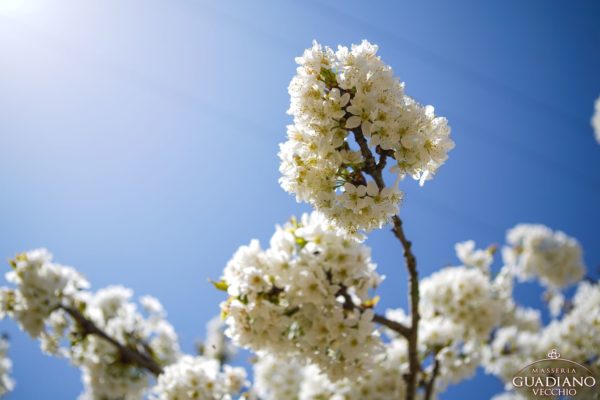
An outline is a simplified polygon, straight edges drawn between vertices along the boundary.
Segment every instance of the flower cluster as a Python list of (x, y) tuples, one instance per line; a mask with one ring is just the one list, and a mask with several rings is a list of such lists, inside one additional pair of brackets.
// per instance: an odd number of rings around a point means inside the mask
[[(424, 321), (433, 320), (441, 326), (449, 325), (444, 331), (451, 332), (458, 337), (480, 339), (486, 337), (494, 326), (498, 323), (503, 306), (489, 277), (477, 269), (462, 266), (445, 268), (424, 279), (420, 286), (421, 300), (420, 307)], [(436, 339), (432, 337), (432, 341), (443, 341), (443, 337)], [(436, 330), (432, 329), (432, 334), (436, 335)]]
[(596, 140), (600, 143), (600, 96), (595, 102), (595, 111), (592, 118), (591, 123), (595, 133)]
[[(358, 229), (370, 230), (386, 223), (392, 215), (397, 213), (402, 194), (397, 187), (397, 181), (407, 175), (423, 182), (431, 178), (447, 158), (447, 152), (455, 146), (449, 136), (450, 131), (446, 119), (435, 116), (432, 106), (423, 106), (404, 94), (404, 84), (394, 77), (392, 69), (381, 60), (377, 53), (378, 47), (365, 41), (350, 48), (340, 47), (336, 52), (315, 42), (296, 60), (299, 66), (289, 86), (291, 101), (289, 112), (294, 118), (294, 124), (288, 127), (288, 140), (280, 146), (281, 174), (280, 183), (285, 190), (296, 195), (297, 200), (308, 202), (341, 227), (354, 231)], [(374, 174), (381, 175), (387, 156), (395, 160), (391, 170), (398, 178), (395, 184), (384, 189), (374, 181)], [(375, 162), (374, 153), (380, 155), (380, 162)]]
[(135, 303), (131, 302), (132, 290), (117, 286), (105, 288), (94, 293), (83, 289), (88, 287), (87, 281), (72, 268), (53, 263), (51, 254), (42, 248), (18, 255), (11, 263), (13, 270), (7, 274), (7, 280), (17, 286), (13, 288), (1, 288), (0, 293), (0, 314), (10, 316), (18, 322), (20, 327), (34, 337), (40, 339), (42, 350), (47, 353), (65, 357), (81, 369), (85, 390), (80, 399), (119, 399), (134, 400), (141, 399), (150, 381), (149, 373), (141, 367), (124, 360), (116, 347), (105, 339), (88, 331), (73, 317), (74, 313), (89, 321), (106, 334), (124, 346), (136, 349), (161, 365), (169, 364), (179, 356), (179, 347), (174, 329), (165, 319), (165, 314), (159, 302), (151, 297), (144, 297), (140, 301), (147, 315), (140, 314)]
[[(511, 303), (507, 301), (512, 286), (505, 287), (504, 274), (499, 274), (496, 279), (491, 279), (490, 268), (493, 261), (493, 248), (484, 249), (476, 249), (473, 240), (455, 245), (457, 256), (465, 265), (445, 268), (420, 281), (420, 291), (421, 299), (418, 349), (421, 359), (433, 355), (438, 363), (438, 376), (435, 388), (436, 392), (441, 392), (451, 383), (456, 383), (473, 375), (477, 367), (481, 362), (481, 353), (483, 344), (495, 327), (499, 324)], [(410, 326), (411, 319), (402, 309), (386, 311), (387, 318)], [(392, 331), (386, 332), (393, 337), (398, 337)], [(431, 373), (433, 366), (429, 365), (427, 373)]]
[(477, 268), (486, 274), (488, 274), (494, 259), (493, 256), (496, 250), (494, 246), (492, 246), (486, 249), (476, 249), (476, 244), (472, 239), (467, 241), (458, 243), (455, 246), (455, 251), (458, 258), (465, 266)]
[(351, 237), (346, 237), (329, 225), (321, 215), (313, 213), (277, 229), (271, 240), (269, 249), (263, 251), (257, 241), (240, 248), (225, 268), (222, 281), (216, 285), (227, 289), (230, 298), (220, 305), (228, 326), (226, 333), (237, 345), (257, 351), (264, 351), (292, 357), (317, 365), (333, 380), (360, 375), (369, 369), (371, 361), (381, 344), (373, 322), (373, 311), (356, 308), (369, 301), (369, 290), (376, 287), (381, 279), (370, 259), (370, 249)]
[(215, 359), (223, 363), (232, 357), (235, 353), (235, 348), (227, 338), (224, 333), (224, 324), (222, 319), (218, 316), (211, 319), (206, 326), (206, 331), (207, 331), (205, 340), (199, 344), (198, 350), (200, 354), (208, 358)]
[(258, 397), (262, 400), (277, 400), (281, 399), (292, 400), (299, 400), (301, 387), (303, 380), (305, 367), (297, 360), (280, 358), (270, 353), (262, 353), (257, 356), (253, 366), (254, 383), (253, 389)]
[(536, 278), (544, 285), (554, 290), (563, 288), (579, 281), (585, 275), (585, 267), (582, 256), (582, 250), (577, 240), (560, 231), (553, 231), (544, 225), (526, 224), (520, 224), (508, 231), (506, 240), (509, 245), (503, 249), (503, 256), (505, 264), (513, 267), (515, 273), (520, 279), (525, 280)]
[[(568, 355), (568, 359), (583, 365), (597, 375), (600, 371), (600, 339), (597, 334), (600, 328), (600, 284), (596, 283), (580, 282), (572, 301), (571, 309), (560, 319), (553, 320), (543, 328), (540, 323), (539, 312), (531, 310), (521, 311), (512, 325), (503, 326), (495, 332), (493, 339), (485, 348), (483, 360), (483, 364), (487, 372), (497, 376), (508, 384), (516, 371), (537, 360), (544, 359), (549, 349), (560, 348), (561, 353)], [(506, 396), (517, 395), (510, 391)]]
[(538, 347), (539, 331), (522, 330), (518, 327), (513, 325), (500, 328), (495, 332), (494, 337), (490, 344), (484, 348), (482, 362), (486, 372), (497, 376), (506, 382), (510, 381), (515, 373), (529, 363), (536, 359), (535, 355)]
[(312, 400), (316, 399), (325, 400), (376, 400), (401, 399), (405, 397), (405, 385), (402, 375), (408, 369), (406, 343), (403, 339), (393, 341), (387, 344), (385, 349), (378, 355), (371, 370), (367, 371), (356, 379), (344, 379), (333, 382), (320, 372), (319, 368), (312, 365), (304, 366), (298, 362), (293, 360), (278, 358), (272, 355), (260, 355), (254, 367), (255, 389), (261, 400)]
[(12, 367), (12, 362), (6, 353), (8, 353), (9, 343), (6, 338), (0, 338), (0, 397), (3, 396), (14, 389), (15, 385), (14, 379), (11, 377)]
[(168, 366), (158, 378), (156, 386), (152, 389), (151, 400), (185, 400), (189, 399), (216, 400), (232, 400), (247, 384), (245, 371), (241, 368), (233, 368), (225, 365), (222, 370), (217, 360), (199, 356), (195, 357), (189, 356), (183, 356), (175, 363)]
[(543, 329), (539, 343), (539, 355), (551, 348), (560, 348), (563, 353), (568, 355), (569, 359), (587, 366), (597, 377), (600, 372), (600, 335), (597, 334), (600, 330), (600, 284), (582, 281), (578, 286), (577, 290), (571, 301), (571, 309), (559, 320), (553, 320)]
[[(132, 290), (119, 286), (111, 286), (89, 296), (86, 305), (86, 316), (111, 337), (121, 343), (135, 347), (141, 352), (149, 355), (161, 365), (167, 365), (176, 361), (180, 354), (177, 336), (173, 328), (165, 319), (165, 314), (159, 302), (150, 296), (143, 297), (140, 302), (148, 316), (144, 316), (138, 311), (135, 303), (131, 302)], [(150, 375), (141, 367), (124, 362), (114, 345), (95, 335), (86, 335), (79, 341), (73, 342), (68, 350), (68, 356), (73, 364), (81, 367), (86, 399), (142, 399), (150, 381)]]
[(53, 263), (51, 254), (46, 249), (39, 249), (18, 255), (11, 263), (12, 269), (6, 276), (7, 281), (17, 286), (18, 289), (0, 288), (0, 317), (7, 315), (16, 320), (21, 328), (34, 338), (40, 337), (45, 332), (45, 323), (51, 314), (61, 305), (71, 305), (80, 291), (89, 286), (88, 282), (76, 271), (72, 268)]

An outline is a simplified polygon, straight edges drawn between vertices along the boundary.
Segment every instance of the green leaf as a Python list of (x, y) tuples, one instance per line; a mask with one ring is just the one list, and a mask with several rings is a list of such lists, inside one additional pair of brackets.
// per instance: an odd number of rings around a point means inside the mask
[(227, 292), (229, 286), (224, 280), (216, 281), (210, 280), (210, 281), (216, 289), (222, 291)]

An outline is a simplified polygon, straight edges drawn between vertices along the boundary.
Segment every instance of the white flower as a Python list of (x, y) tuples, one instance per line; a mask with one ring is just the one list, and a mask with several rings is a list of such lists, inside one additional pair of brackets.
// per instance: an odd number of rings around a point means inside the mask
[(53, 263), (51, 254), (43, 248), (18, 255), (11, 263), (13, 270), (7, 274), (7, 280), (16, 287), (0, 289), (0, 314), (10, 316), (18, 322), (20, 327), (34, 337), (39, 338), (41, 347), (44, 352), (69, 359), (71, 363), (81, 369), (84, 389), (81, 399), (112, 399), (141, 400), (151, 379), (147, 370), (123, 360), (115, 346), (97, 335), (82, 331), (82, 327), (74, 322), (67, 310), (76, 310), (106, 334), (123, 345), (132, 346), (152, 358), (160, 365), (166, 365), (176, 360), (180, 354), (177, 336), (172, 326), (165, 320), (166, 314), (159, 301), (147, 295), (140, 300), (147, 314), (147, 318), (139, 312), (136, 304), (131, 301), (132, 290), (119, 286), (112, 286), (93, 293), (85, 290), (89, 285), (81, 275), (72, 268)]
[(76, 271), (72, 268), (52, 263), (52, 255), (45, 249), (37, 249), (17, 256), (11, 263), (13, 270), (5, 275), (8, 282), (15, 284), (18, 289), (4, 289), (2, 296), (2, 314), (7, 314), (16, 320), (21, 328), (26, 331), (33, 337), (39, 337), (45, 329), (44, 322), (59, 305), (68, 305), (72, 303), (80, 290), (89, 287), (88, 282)]
[(216, 359), (223, 362), (231, 357), (235, 353), (235, 349), (230, 342), (225, 336), (224, 331), (224, 323), (221, 318), (218, 316), (209, 321), (206, 326), (206, 330), (207, 332), (205, 341), (202, 344), (202, 355), (208, 358)]
[(152, 391), (151, 400), (192, 400), (196, 399), (209, 400), (232, 400), (242, 389), (246, 384), (246, 374), (242, 368), (233, 368), (226, 366), (221, 372), (218, 360), (199, 357), (183, 356), (175, 363), (165, 368), (164, 372), (158, 377), (157, 383)]
[(600, 372), (600, 338), (597, 333), (600, 328), (600, 285), (596, 283), (580, 282), (571, 303), (570, 310), (559, 319), (554, 319), (545, 327), (540, 326), (539, 312), (528, 310), (517, 312), (515, 322), (502, 327), (495, 331), (493, 338), (489, 345), (484, 348), (483, 364), (487, 372), (496, 375), (505, 381), (509, 383), (515, 373), (529, 363), (545, 358), (548, 351), (554, 348), (559, 348), (563, 357), (584, 365), (596, 375)]
[(3, 396), (14, 389), (15, 385), (15, 380), (11, 377), (12, 367), (12, 362), (8, 356), (8, 351), (9, 345), (8, 340), (4, 338), (0, 338), (0, 396)]
[[(296, 60), (299, 66), (289, 86), (290, 106), (288, 113), (293, 116), (293, 125), (288, 127), (288, 140), (280, 146), (280, 183), (284, 190), (295, 194), (297, 200), (309, 203), (337, 225), (350, 231), (369, 230), (380, 227), (398, 212), (402, 194), (397, 186), (399, 180), (408, 174), (421, 182), (431, 178), (447, 157), (447, 153), (454, 145), (449, 136), (450, 130), (444, 118), (436, 117), (431, 106), (424, 107), (404, 94), (404, 84), (395, 78), (391, 69), (377, 55), (377, 46), (364, 41), (350, 48), (340, 47), (336, 52), (315, 42)], [(359, 149), (359, 139), (377, 156), (376, 147), (395, 160), (391, 169), (397, 176), (396, 183), (382, 190), (363, 171), (366, 161)]]
[(280, 359), (271, 354), (264, 353), (259, 355), (253, 367), (254, 375), (254, 389), (261, 400), (278, 400), (282, 399), (289, 400), (298, 400), (304, 372), (304, 366), (298, 360), (290, 359)]
[(460, 266), (458, 267), (447, 267), (422, 280), (420, 287), (421, 298), (420, 307), (424, 319), (438, 317), (445, 319), (455, 325), (455, 330), (460, 333), (463, 339), (474, 338), (485, 338), (499, 321), (503, 305), (489, 276), (477, 269)]
[(262, 400), (370, 400), (401, 399), (405, 397), (405, 386), (403, 374), (407, 372), (408, 367), (406, 341), (404, 339), (391, 341), (377, 357), (371, 369), (365, 372), (355, 379), (346, 378), (333, 382), (314, 365), (303, 365), (297, 361), (265, 354), (260, 355), (254, 367), (255, 383), (255, 390)]
[(591, 121), (592, 126), (594, 129), (596, 139), (600, 144), (600, 96), (595, 102), (595, 111)]
[(493, 374), (508, 382), (511, 380), (515, 373), (528, 364), (536, 359), (535, 355), (537, 351), (539, 339), (539, 332), (521, 330), (516, 326), (509, 326), (498, 329), (495, 333), (493, 339), (489, 345), (484, 348), (483, 357), (483, 365), (487, 373)]
[(332, 380), (359, 375), (370, 368), (374, 354), (382, 347), (372, 319), (372, 310), (361, 311), (344, 307), (343, 300), (359, 305), (369, 300), (369, 292), (382, 281), (370, 259), (370, 250), (356, 239), (346, 236), (326, 222), (324, 217), (314, 213), (277, 229), (271, 240), (269, 249), (263, 251), (257, 241), (240, 248), (225, 268), (222, 278), (230, 297), (221, 306), (228, 327), (226, 333), (237, 345), (257, 351), (273, 353), (318, 365)]
[(474, 267), (479, 269), (485, 273), (489, 273), (489, 269), (493, 261), (494, 248), (492, 247), (485, 249), (476, 249), (474, 240), (469, 240), (464, 242), (458, 243), (455, 246), (456, 255), (465, 266)]
[(561, 353), (570, 360), (584, 364), (597, 376), (600, 371), (600, 337), (598, 333), (600, 329), (600, 284), (596, 283), (581, 282), (572, 300), (572, 309), (559, 320), (553, 320), (543, 329), (539, 342), (539, 355), (545, 354), (550, 348), (560, 348)]
[[(177, 336), (172, 326), (165, 320), (166, 314), (158, 299), (147, 296), (142, 297), (141, 302), (146, 310), (150, 312), (146, 319), (140, 314), (135, 303), (131, 302), (132, 290), (120, 286), (110, 286), (90, 295), (87, 300), (86, 315), (101, 329), (111, 337), (122, 343), (145, 343), (156, 362), (162, 365), (171, 363), (178, 359), (180, 354)], [(82, 379), (85, 389), (84, 395), (92, 399), (103, 398), (112, 399), (123, 398), (129, 400), (142, 399), (150, 381), (150, 376), (144, 369), (122, 362), (116, 348), (105, 340), (95, 335), (88, 335), (83, 340), (72, 345), (68, 350), (67, 354), (72, 363), (82, 368)], [(138, 346), (143, 351), (144, 347)]]
[(544, 225), (519, 224), (507, 232), (507, 243), (511, 246), (503, 248), (503, 256), (505, 264), (512, 266), (515, 274), (522, 280), (528, 280), (534, 278), (539, 279), (542, 284), (552, 289), (561, 289), (578, 281), (585, 275), (585, 267), (580, 246), (576, 239), (570, 237), (560, 231), (553, 231)]

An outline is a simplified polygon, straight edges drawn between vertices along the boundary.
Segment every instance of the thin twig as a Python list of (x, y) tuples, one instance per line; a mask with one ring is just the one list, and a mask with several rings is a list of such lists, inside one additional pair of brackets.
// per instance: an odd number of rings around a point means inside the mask
[[(390, 329), (396, 332), (406, 338), (409, 338), (411, 334), (411, 329), (403, 324), (396, 321), (391, 320), (383, 316), (378, 314), (374, 314), (373, 321)], [(340, 289), (337, 294), (337, 296), (341, 296), (344, 298), (344, 302), (343, 307), (349, 310), (356, 309), (363, 312), (367, 309), (361, 306), (356, 305), (352, 300), (346, 289), (346, 287), (342, 285)]]
[(398, 333), (406, 338), (410, 337), (410, 328), (402, 324), (392, 320), (390, 320), (383, 316), (378, 314), (374, 314), (373, 321), (390, 329)]
[(439, 374), (440, 364), (439, 360), (437, 359), (437, 355), (435, 355), (434, 358), (434, 362), (432, 371), (430, 379), (427, 382), (425, 388), (425, 395), (424, 400), (431, 400), (435, 390), (435, 382), (438, 375)]
[(128, 362), (149, 371), (156, 376), (160, 375), (163, 371), (162, 367), (153, 359), (150, 356), (130, 347), (123, 345), (109, 335), (97, 326), (94, 322), (87, 318), (78, 310), (69, 306), (62, 305), (59, 307), (69, 314), (77, 323), (85, 335), (95, 335), (115, 346), (124, 362)]

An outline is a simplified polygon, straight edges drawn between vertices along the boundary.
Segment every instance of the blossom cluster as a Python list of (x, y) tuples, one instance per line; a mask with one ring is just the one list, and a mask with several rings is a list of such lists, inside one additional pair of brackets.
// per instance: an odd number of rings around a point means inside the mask
[(73, 268), (53, 263), (51, 254), (46, 249), (38, 249), (19, 255), (10, 262), (12, 269), (6, 276), (7, 281), (17, 286), (18, 289), (0, 288), (0, 317), (9, 316), (17, 321), (21, 329), (25, 330), (32, 337), (37, 338), (45, 333), (45, 324), (49, 317), (62, 305), (72, 306), (81, 290), (89, 287), (88, 282)]
[(166, 367), (164, 372), (158, 377), (157, 384), (152, 390), (151, 399), (156, 400), (185, 400), (189, 399), (216, 400), (231, 400), (247, 385), (245, 369), (236, 368), (225, 365), (222, 369), (218, 360), (201, 356), (183, 356), (177, 362)]
[(202, 355), (208, 358), (217, 360), (224, 363), (232, 357), (235, 353), (236, 349), (224, 334), (224, 322), (220, 316), (216, 316), (209, 321), (206, 326), (206, 337), (203, 342), (199, 343), (198, 352)]
[[(391, 67), (385, 64), (377, 54), (378, 47), (364, 40), (350, 49), (341, 46), (335, 51), (316, 42), (295, 61), (300, 65), (289, 86), (291, 101), (288, 113), (293, 116), (293, 125), (288, 127), (288, 140), (280, 146), (280, 182), (285, 191), (296, 194), (296, 200), (307, 202), (341, 227), (354, 231), (359, 229), (370, 230), (383, 225), (397, 212), (402, 195), (396, 183), (407, 174), (423, 182), (431, 178), (447, 158), (447, 152), (455, 146), (449, 136), (450, 131), (446, 119), (435, 115), (433, 107), (423, 106), (404, 94), (404, 84), (394, 77)], [(395, 184), (385, 188), (373, 180), (373, 169), (383, 170), (387, 156), (394, 160), (391, 170), (397, 177)], [(375, 164), (373, 152), (381, 156), (379, 163)]]
[(377, 356), (372, 368), (356, 379), (344, 379), (333, 382), (314, 365), (304, 365), (296, 361), (278, 357), (270, 354), (261, 354), (254, 366), (255, 383), (254, 388), (261, 400), (312, 400), (316, 399), (327, 400), (376, 400), (401, 399), (405, 397), (405, 384), (402, 376), (408, 369), (406, 342), (402, 340), (394, 340), (385, 345), (385, 349)]
[(84, 290), (89, 286), (86, 280), (72, 268), (53, 263), (51, 254), (42, 248), (18, 255), (11, 263), (13, 270), (7, 274), (7, 280), (15, 284), (15, 288), (1, 288), (0, 293), (0, 314), (15, 319), (21, 328), (40, 341), (43, 352), (68, 358), (70, 362), (80, 368), (85, 389), (80, 399), (119, 399), (134, 400), (142, 398), (151, 380), (147, 371), (122, 359), (121, 355), (115, 346), (99, 336), (86, 331), (79, 323), (71, 318), (73, 312), (77, 312), (116, 341), (151, 356), (159, 365), (166, 365), (179, 358), (179, 346), (174, 328), (165, 320), (165, 313), (158, 301), (151, 297), (143, 297), (140, 301), (146, 315), (142, 314), (131, 300), (133, 294), (131, 290), (118, 286), (109, 287), (95, 292)]
[(369, 290), (375, 288), (381, 280), (370, 257), (370, 249), (354, 238), (345, 236), (330, 225), (322, 215), (314, 213), (277, 228), (267, 250), (262, 250), (257, 240), (240, 248), (226, 266), (220, 284), (228, 291), (229, 299), (220, 305), (227, 324), (226, 333), (235, 344), (258, 352), (264, 351), (290, 357), (315, 364), (333, 380), (358, 376), (369, 370), (374, 355), (379, 351), (381, 343), (372, 320), (372, 310), (357, 307), (369, 302)]
[(9, 341), (5, 338), (0, 338), (0, 397), (3, 396), (14, 389), (15, 385), (15, 380), (11, 377), (12, 367), (12, 362), (8, 355)]
[[(485, 338), (497, 322), (503, 306), (489, 276), (476, 269), (463, 266), (447, 267), (422, 280), (420, 286), (421, 300), (420, 307), (424, 320), (431, 319), (437, 319), (441, 326), (447, 325), (447, 330), (458, 337), (480, 339)], [(431, 337), (432, 344), (444, 338)], [(436, 335), (435, 328), (431, 334)]]
[(557, 348), (571, 360), (585, 366), (596, 376), (600, 373), (600, 338), (597, 333), (600, 329), (600, 283), (580, 282), (573, 297), (571, 309), (560, 319), (555, 319), (545, 326), (541, 326), (539, 312), (531, 312), (527, 322), (504, 326), (497, 330), (492, 341), (486, 346), (482, 363), (488, 373), (494, 374), (504, 381), (509, 387), (513, 374), (524, 366), (537, 360), (544, 359), (550, 349)]
[(545, 286), (552, 290), (558, 290), (577, 282), (585, 275), (585, 268), (582, 255), (582, 250), (577, 240), (560, 231), (553, 231), (544, 225), (530, 224), (520, 224), (508, 231), (506, 239), (508, 245), (503, 250), (503, 258), (505, 264), (512, 267), (516, 276), (523, 280), (536, 278)]
[[(503, 273), (492, 279), (490, 269), (493, 259), (493, 248), (476, 249), (474, 241), (468, 241), (455, 245), (457, 255), (464, 265), (447, 267), (423, 279), (420, 283), (420, 316), (418, 349), (421, 359), (433, 355), (439, 365), (435, 392), (441, 392), (451, 383), (459, 382), (472, 376), (481, 361), (483, 345), (510, 305), (509, 300), (511, 287), (506, 287)], [(410, 325), (411, 318), (401, 309), (386, 311), (387, 319)], [(430, 374), (433, 366), (429, 365), (428, 369)], [(392, 331), (386, 333), (395, 336)]]
[[(137, 345), (138, 350), (152, 355), (153, 359), (163, 365), (167, 365), (177, 360), (180, 354), (177, 336), (173, 328), (165, 319), (165, 314), (159, 302), (151, 297), (141, 297), (140, 302), (148, 315), (144, 316), (138, 311), (135, 303), (131, 302), (132, 290), (119, 286), (111, 286), (92, 294), (86, 303), (86, 315), (109, 336), (121, 343)], [(71, 344), (68, 350), (68, 356), (72, 363), (80, 367), (82, 371), (85, 391), (84, 398), (95, 399), (115, 399), (122, 398), (134, 400), (142, 398), (151, 380), (149, 374), (140, 367), (123, 361), (114, 345), (95, 335), (87, 335), (82, 340)]]

